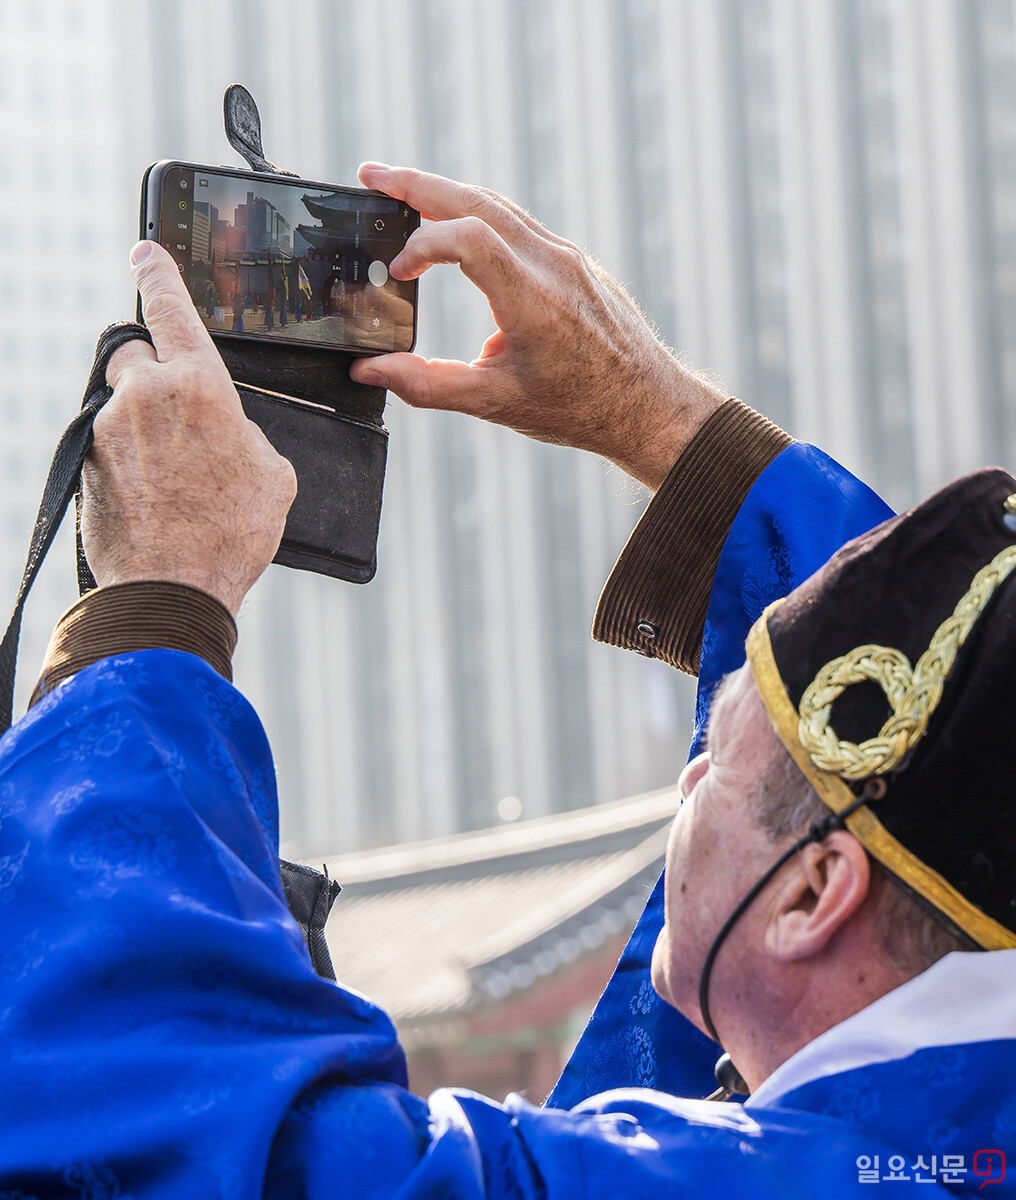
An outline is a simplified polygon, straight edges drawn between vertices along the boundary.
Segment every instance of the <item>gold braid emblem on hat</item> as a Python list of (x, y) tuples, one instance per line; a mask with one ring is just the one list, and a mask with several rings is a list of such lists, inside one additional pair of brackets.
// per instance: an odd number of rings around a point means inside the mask
[[(819, 769), (837, 774), (846, 779), (859, 780), (886, 773), (900, 764), (920, 740), (941, 698), (944, 683), (969, 632), (999, 586), (1016, 567), (1016, 545), (1004, 549), (974, 576), (971, 586), (936, 632), (914, 668), (901, 651), (872, 644), (861, 646), (827, 663), (807, 688), (800, 703), (799, 741)], [(838, 739), (830, 723), (832, 703), (851, 685), (866, 681), (874, 682), (883, 689), (893, 713), (876, 736), (857, 744)], [(1009, 499), (1016, 508), (1016, 496)]]

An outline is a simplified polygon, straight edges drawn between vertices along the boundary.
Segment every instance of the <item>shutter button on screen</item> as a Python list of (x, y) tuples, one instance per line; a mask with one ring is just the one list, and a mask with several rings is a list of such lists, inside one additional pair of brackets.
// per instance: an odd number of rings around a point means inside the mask
[(388, 281), (388, 270), (385, 264), (379, 260), (373, 260), (368, 267), (368, 278), (370, 283), (376, 287), (382, 287)]

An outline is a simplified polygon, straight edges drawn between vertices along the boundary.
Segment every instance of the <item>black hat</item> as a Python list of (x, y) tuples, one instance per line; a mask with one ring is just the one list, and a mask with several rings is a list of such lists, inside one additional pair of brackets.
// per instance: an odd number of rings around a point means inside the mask
[(1016, 947), (1016, 478), (992, 468), (958, 480), (913, 509), (846, 545), (821, 569), (785, 599), (769, 606), (748, 634), (748, 659), (760, 696), (778, 736), (824, 802), (835, 813), (855, 802), (865, 781), (880, 777), (886, 784), (884, 797), (858, 808), (845, 823), (876, 860), (985, 950)]

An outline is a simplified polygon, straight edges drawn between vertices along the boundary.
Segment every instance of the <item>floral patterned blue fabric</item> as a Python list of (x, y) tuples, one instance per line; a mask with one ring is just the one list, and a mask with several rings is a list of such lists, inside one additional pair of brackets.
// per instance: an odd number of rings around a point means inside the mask
[[(699, 753), (712, 693), (721, 678), (744, 663), (744, 645), (749, 629), (768, 604), (787, 594), (817, 570), (841, 545), (894, 515), (880, 498), (821, 451), (805, 443), (794, 443), (780, 454), (754, 484), (732, 525), (717, 567), (704, 630), (691, 757)], [(705, 1096), (714, 1090), (717, 1049), (691, 1023), (656, 997), (649, 979), (652, 951), (663, 923), (663, 880), (661, 876), (604, 992), (548, 1103), (569, 1108), (596, 1092), (616, 1087), (651, 1087), (680, 1096)], [(731, 895), (731, 908), (742, 897)]]
[[(0, 741), (0, 1200), (120, 1200), (372, 1197), (397, 1199), (534, 1200), (734, 1194), (761, 1198), (856, 1194), (861, 1160), (905, 1161), (910, 1175), (893, 1194), (930, 1197), (976, 1191), (971, 1156), (993, 1136), (1004, 1150), (1016, 1128), (1009, 1081), (1016, 1067), (1016, 1039), (918, 1050), (905, 1059), (806, 1082), (776, 1107), (707, 1104), (648, 1091), (613, 1091), (567, 1110), (532, 1107), (515, 1097), (501, 1106), (466, 1092), (437, 1092), (427, 1102), (406, 1092), (404, 1060), (389, 1018), (367, 1000), (315, 974), (298, 928), (286, 909), (276, 866), (276, 809), (271, 758), (259, 721), (240, 695), (195, 656), (149, 650), (97, 663), (53, 691)], [(630, 989), (624, 1011), (645, 1034), (628, 1057), (646, 1075), (663, 1061), (652, 1040), (652, 994), (641, 984)], [(947, 1145), (967, 1156), (963, 1180), (916, 1184), (911, 1166), (916, 1157)], [(1015, 1195), (1011, 1180), (992, 1180), (997, 1198)], [(823, 501), (822, 472), (806, 491)], [(915, 1100), (914, 1079), (928, 1080), (927, 1094)]]

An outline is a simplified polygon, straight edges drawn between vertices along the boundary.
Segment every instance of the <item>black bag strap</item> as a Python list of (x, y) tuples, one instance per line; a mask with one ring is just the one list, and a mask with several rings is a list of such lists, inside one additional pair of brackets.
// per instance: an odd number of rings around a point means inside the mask
[[(110, 326), (100, 335), (93, 364), (80, 411), (64, 432), (53, 456), (31, 538), (25, 565), (12, 616), (0, 646), (0, 735), (12, 725), (15, 680), (18, 646), (25, 602), (46, 555), (55, 538), (71, 499), (79, 490), (83, 462), (92, 444), (94, 418), (113, 392), (105, 382), (106, 367), (114, 351), (129, 340), (140, 339), (151, 342), (151, 336), (144, 327), (133, 323), (122, 322)], [(94, 589), (95, 583), (81, 547), (79, 531), (78, 536), (78, 580), (82, 591)]]

